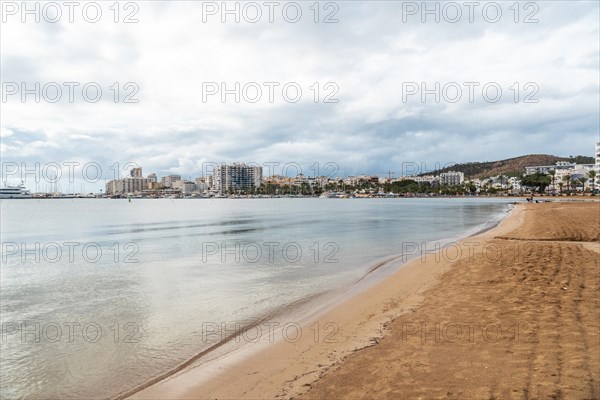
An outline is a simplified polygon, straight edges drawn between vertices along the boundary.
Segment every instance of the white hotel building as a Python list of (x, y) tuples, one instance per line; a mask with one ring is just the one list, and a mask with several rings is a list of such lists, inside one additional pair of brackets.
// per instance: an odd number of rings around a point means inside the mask
[(442, 185), (455, 186), (461, 185), (464, 181), (464, 173), (462, 172), (448, 171), (450, 172), (445, 172), (440, 174), (440, 184)]
[(142, 177), (142, 168), (135, 168), (130, 171), (130, 176), (128, 177), (116, 180), (112, 180), (106, 183), (106, 195), (119, 194), (126, 194), (139, 193), (148, 188), (149, 179)]
[[(597, 142), (595, 148), (595, 164), (577, 164), (564, 161), (559, 161), (554, 165), (534, 166), (526, 167), (525, 175), (528, 175), (536, 173), (541, 173), (548, 174), (552, 171), (554, 171), (554, 186), (551, 184), (548, 189), (551, 191), (557, 191), (560, 183), (563, 182), (563, 177), (568, 175), (575, 179), (579, 177), (585, 177), (591, 170), (595, 170), (600, 176), (600, 142)], [(592, 186), (591, 178), (585, 185), (587, 189)], [(596, 176), (596, 183), (600, 182), (600, 177)]]
[(215, 170), (213, 174), (214, 183), (217, 190), (221, 193), (235, 193), (244, 190), (251, 190), (261, 186), (263, 168), (259, 166), (250, 166), (243, 163), (235, 163), (233, 164), (223, 164), (218, 166)]

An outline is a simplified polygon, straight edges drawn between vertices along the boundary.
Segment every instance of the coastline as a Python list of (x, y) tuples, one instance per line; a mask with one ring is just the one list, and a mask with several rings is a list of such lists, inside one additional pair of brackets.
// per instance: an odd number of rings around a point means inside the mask
[[(298, 310), (296, 314), (279, 314), (269, 320), (268, 333), (264, 328), (260, 340), (248, 340), (243, 332), (236, 332), (222, 344), (202, 353), (180, 366), (138, 389), (123, 394), (117, 398), (168, 398), (289, 398), (303, 394), (312, 383), (340, 364), (345, 357), (357, 351), (377, 344), (385, 334), (385, 326), (394, 319), (416, 308), (423, 300), (423, 293), (439, 283), (441, 276), (454, 262), (446, 258), (440, 262), (430, 262), (433, 257), (446, 249), (443, 244), (439, 249), (415, 255), (407, 259), (403, 256), (394, 256), (375, 264), (371, 271), (356, 283), (339, 294), (324, 296), (320, 305)], [(445, 240), (453, 246), (460, 245), (465, 241), (481, 240), (495, 233), (499, 234), (513, 228), (519, 212), (515, 206), (492, 224), (466, 233), (457, 241)], [(234, 388), (230, 385), (232, 381), (237, 382)], [(237, 340), (241, 337), (241, 346)]]
[(299, 399), (343, 398), (394, 399), (398, 398), (517, 399), (562, 398), (597, 399), (600, 395), (600, 314), (600, 203), (562, 203), (523, 204), (506, 224), (483, 235), (484, 248), (457, 260), (443, 276), (440, 283), (424, 293), (424, 301), (412, 312), (403, 314), (387, 325), (386, 335), (377, 345), (355, 352), (309, 387)]
[[(413, 259), (378, 283), (302, 320), (296, 320), (304, 330), (298, 340), (281, 340), (281, 329), (274, 330), (275, 341), (261, 339), (258, 343), (247, 343), (239, 349), (217, 355), (202, 364), (193, 365), (133, 395), (137, 399), (158, 398), (162, 399), (347, 398), (475, 398), (534, 398), (551, 396), (583, 398), (599, 398), (600, 361), (592, 355), (600, 353), (598, 309), (600, 234), (600, 202), (555, 202), (538, 204), (519, 204), (496, 227), (460, 240), (453, 247), (461, 256), (443, 255), (444, 249)], [(463, 343), (438, 342), (433, 324), (452, 322), (454, 317), (460, 322), (477, 321), (503, 327), (501, 340), (492, 343), (474, 340)], [(423, 336), (406, 337), (404, 328), (417, 329), (424, 321), (430, 326)], [(499, 260), (486, 259), (481, 249), (487, 246), (502, 249)], [(504, 259), (516, 248), (522, 251), (517, 258)], [(514, 331), (515, 338), (505, 336)]]

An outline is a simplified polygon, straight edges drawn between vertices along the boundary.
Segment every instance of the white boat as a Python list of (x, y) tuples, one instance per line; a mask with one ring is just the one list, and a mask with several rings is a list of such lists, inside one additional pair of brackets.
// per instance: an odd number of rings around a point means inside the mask
[(22, 184), (18, 186), (6, 186), (0, 189), (0, 199), (10, 199), (29, 198), (33, 198), (33, 196)]

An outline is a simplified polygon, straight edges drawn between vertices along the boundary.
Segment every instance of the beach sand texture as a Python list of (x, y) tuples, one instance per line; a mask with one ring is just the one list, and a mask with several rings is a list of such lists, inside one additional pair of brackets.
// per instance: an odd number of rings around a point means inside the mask
[(251, 354), (240, 357), (230, 355), (189, 368), (136, 394), (133, 398), (192, 399), (263, 399), (286, 398), (315, 399), (559, 399), (595, 399), (599, 398), (600, 354), (600, 203), (584, 202), (519, 204), (498, 227), (462, 241), (446, 250), (414, 260), (383, 281), (315, 316), (306, 325), (323, 327), (332, 321), (339, 329), (332, 340), (324, 340), (326, 332), (322, 331), (318, 339), (307, 328), (299, 340), (293, 343), (282, 341), (255, 347)]
[[(546, 203), (524, 205), (516, 217), (525, 219), (518, 228), (488, 239), (488, 255), (477, 252), (473, 258), (460, 260), (444, 275), (441, 283), (426, 293), (424, 303), (412, 313), (404, 315), (390, 324), (388, 335), (376, 346), (355, 352), (336, 371), (332, 371), (314, 385), (302, 398), (306, 399), (343, 398), (396, 398), (516, 399), (597, 399), (599, 395), (600, 358), (599, 317), (600, 256), (598, 245), (600, 226), (600, 203)], [(457, 326), (448, 325), (445, 335), (442, 326), (436, 342), (435, 323), (445, 324), (456, 323), (476, 324), (470, 337), (459, 339)], [(420, 323), (426, 323), (427, 335), (412, 334)], [(515, 336), (516, 325), (520, 335)]]

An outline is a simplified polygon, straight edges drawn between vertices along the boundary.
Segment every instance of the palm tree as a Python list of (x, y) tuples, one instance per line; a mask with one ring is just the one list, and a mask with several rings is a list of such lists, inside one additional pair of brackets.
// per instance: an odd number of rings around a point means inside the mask
[(552, 177), (552, 189), (554, 195), (555, 193), (555, 179), (556, 171), (553, 169), (549, 171), (549, 173)]
[(562, 183), (564, 182), (559, 182), (558, 184), (560, 192), (561, 196), (562, 194), (562, 189), (564, 184)]
[(585, 176), (583, 176), (578, 179), (579, 181), (582, 185), (582, 193), (586, 192), (585, 191), (585, 184), (588, 180), (589, 179)]
[(587, 173), (588, 177), (592, 180), (592, 196), (596, 195), (595, 194), (595, 180), (597, 173), (595, 170), (591, 170)]
[(571, 175), (569, 174), (565, 174), (567, 175), (563, 175), (562, 180), (566, 183), (567, 187), (567, 191), (570, 191), (571, 187)]

